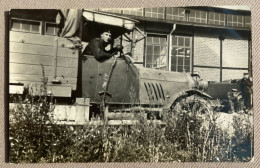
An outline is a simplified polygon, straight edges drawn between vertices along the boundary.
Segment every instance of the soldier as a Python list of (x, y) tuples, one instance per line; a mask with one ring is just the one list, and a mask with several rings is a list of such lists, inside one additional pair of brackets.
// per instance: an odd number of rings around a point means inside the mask
[(110, 47), (113, 49), (107, 50), (106, 51), (106, 47), (109, 45), (113, 46), (112, 45), (111, 29), (105, 28), (101, 33), (99, 38), (95, 38), (91, 40), (86, 49), (86, 54), (94, 55), (95, 58), (99, 61), (103, 61), (103, 60), (111, 58), (113, 55), (114, 54), (123, 49), (123, 47), (119, 45), (114, 48)]
[(232, 89), (232, 91), (230, 92), (228, 92), (228, 99), (229, 113), (231, 113), (238, 112), (240, 109), (239, 94), (238, 90), (236, 89)]
[(249, 110), (252, 108), (251, 105), (251, 100), (252, 88), (251, 88), (253, 84), (252, 85), (251, 77), (250, 79), (248, 73), (244, 73), (244, 75), (241, 81), (240, 88), (241, 86), (241, 91), (243, 96), (245, 108)]

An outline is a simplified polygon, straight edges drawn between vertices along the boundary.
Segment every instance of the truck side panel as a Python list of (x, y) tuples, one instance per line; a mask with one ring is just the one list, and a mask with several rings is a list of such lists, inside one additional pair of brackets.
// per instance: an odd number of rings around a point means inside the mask
[(112, 72), (110, 81), (108, 82), (109, 74), (111, 70), (112, 64), (114, 63), (114, 59), (112, 58), (103, 62), (99, 62), (92, 56), (86, 56), (85, 55), (86, 59), (82, 61), (82, 96), (89, 98), (92, 103), (100, 103), (102, 100), (102, 96), (98, 93), (104, 91), (108, 83), (108, 91), (112, 96), (111, 98), (109, 97), (106, 98), (107, 103), (114, 104), (123, 103), (127, 103), (127, 104), (131, 103), (131, 99), (135, 99), (138, 100), (139, 93), (138, 82), (138, 77), (137, 70), (129, 67), (131, 65), (127, 65), (123, 59), (118, 58), (115, 66)]
[[(18, 32), (10, 31), (9, 55), (10, 57), (10, 78), (9, 83), (13, 84), (20, 83), (25, 85), (30, 84), (38, 84), (42, 82), (43, 76), (43, 71), (45, 79), (52, 90), (52, 91), (57, 94), (53, 96), (69, 97), (71, 93), (64, 94), (60, 92), (55, 92), (55, 89), (59, 90), (58, 87), (67, 88), (72, 88), (66, 90), (76, 90), (77, 83), (78, 63), (78, 50), (74, 49), (70, 49), (73, 45), (69, 40), (55, 36), (48, 36), (36, 34)], [(52, 81), (54, 79), (61, 81), (57, 84), (53, 84)]]

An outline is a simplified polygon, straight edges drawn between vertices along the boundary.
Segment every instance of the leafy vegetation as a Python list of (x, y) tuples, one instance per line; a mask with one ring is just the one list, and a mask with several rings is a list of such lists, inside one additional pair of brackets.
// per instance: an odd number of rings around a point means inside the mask
[(10, 108), (10, 162), (16, 163), (39, 162), (171, 162), (175, 161), (179, 162), (190, 161), (250, 161), (252, 154), (252, 142), (253, 138), (252, 123), (249, 119), (253, 116), (247, 115), (238, 115), (234, 117), (233, 125), (234, 129), (233, 133), (223, 129), (216, 122), (219, 114), (212, 111), (207, 114), (200, 114), (190, 111), (191, 109), (179, 111), (163, 112), (165, 125), (161, 125), (149, 122), (143, 116), (144, 111), (140, 111), (137, 125), (127, 126), (90, 125), (78, 126), (56, 125), (53, 120), (53, 106), (47, 96), (31, 96), (29, 93), (24, 99), (20, 99), (18, 103)]

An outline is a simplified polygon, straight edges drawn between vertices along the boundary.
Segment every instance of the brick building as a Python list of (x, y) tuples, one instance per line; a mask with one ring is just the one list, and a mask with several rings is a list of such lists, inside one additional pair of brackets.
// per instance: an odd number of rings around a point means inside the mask
[[(232, 10), (227, 8), (211, 7), (161, 7), (157, 8), (116, 9), (95, 9), (99, 11), (123, 15), (140, 21), (136, 26), (148, 37), (143, 40), (138, 41), (132, 51), (137, 65), (152, 68), (162, 69), (168, 71), (189, 72), (191, 73), (198, 72), (203, 79), (210, 81), (221, 81), (242, 78), (244, 72), (249, 72), (252, 76), (251, 31), (251, 12), (248, 10)], [(130, 35), (137, 40), (142, 38), (142, 34), (137, 31)], [(123, 42), (125, 52), (129, 52), (131, 43)]]

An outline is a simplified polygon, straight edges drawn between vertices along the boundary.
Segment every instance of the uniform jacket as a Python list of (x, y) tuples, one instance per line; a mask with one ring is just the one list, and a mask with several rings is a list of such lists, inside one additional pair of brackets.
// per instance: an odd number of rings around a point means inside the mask
[(241, 91), (245, 93), (249, 93), (252, 94), (252, 89), (251, 86), (252, 88), (252, 83), (249, 79), (245, 78), (244, 77), (241, 81)]
[(94, 55), (95, 58), (99, 61), (100, 61), (111, 58), (113, 53), (114, 51), (115, 53), (115, 49), (111, 49), (110, 51), (106, 51), (105, 48), (109, 43), (105, 43), (101, 38), (96, 38), (92, 39), (86, 48), (86, 52), (85, 53), (87, 54)]

